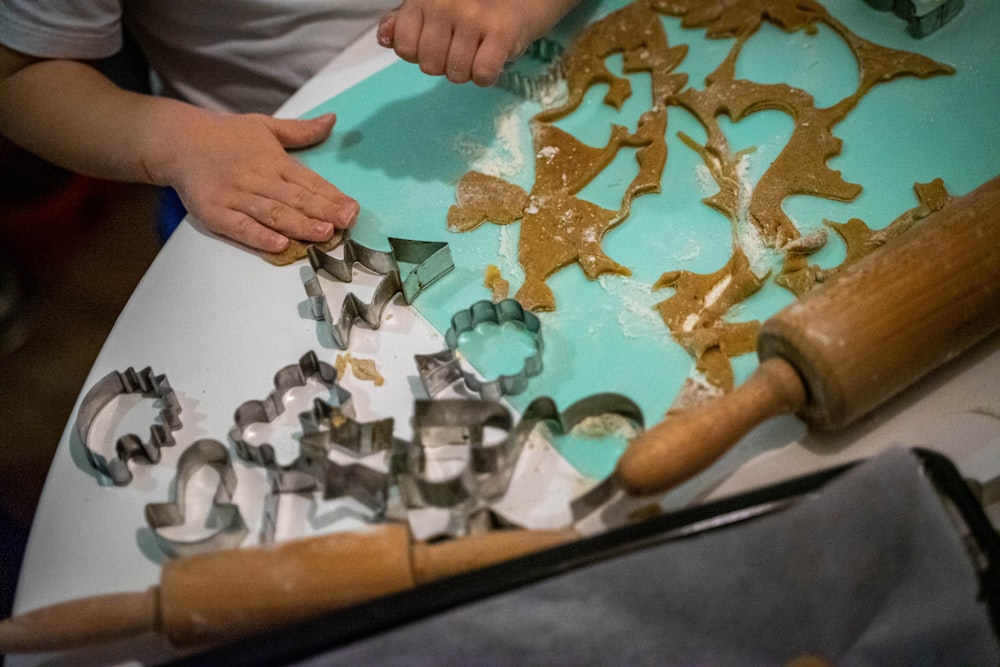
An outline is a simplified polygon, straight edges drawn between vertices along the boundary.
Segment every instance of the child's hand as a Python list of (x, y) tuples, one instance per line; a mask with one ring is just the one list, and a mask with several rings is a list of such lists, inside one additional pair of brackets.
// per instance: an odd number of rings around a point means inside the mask
[(154, 181), (173, 185), (188, 210), (208, 230), (254, 248), (275, 253), (285, 250), (289, 238), (318, 242), (328, 240), (336, 229), (353, 226), (359, 209), (358, 203), (318, 175), (289, 156), (285, 149), (305, 147), (326, 140), (336, 119), (330, 114), (311, 120), (278, 119), (262, 115), (236, 115), (192, 110), (178, 136), (182, 137), (181, 146), (174, 145), (173, 157), (161, 165), (149, 165)]
[(402, 59), (419, 64), (422, 71), (431, 75), (444, 75), (452, 82), (463, 83), (471, 80), (481, 86), (493, 85), (498, 78), (505, 62), (520, 56), (534, 40), (547, 32), (579, 0), (403, 0), (401, 5), (384, 16), (378, 26), (378, 40), (381, 45), (395, 50)]
[[(330, 114), (311, 120), (282, 120), (259, 114), (238, 115), (207, 111), (173, 99), (149, 96), (122, 90), (93, 68), (79, 61), (40, 59), (0, 46), (0, 131), (20, 145), (65, 168), (102, 178), (174, 186), (188, 210), (208, 230), (259, 250), (280, 254), (292, 239), (320, 242), (330, 239), (336, 230), (354, 224), (359, 208), (356, 201), (292, 158), (286, 150), (317, 144), (329, 137), (336, 119)], [(58, 105), (50, 92), (58, 89)]]

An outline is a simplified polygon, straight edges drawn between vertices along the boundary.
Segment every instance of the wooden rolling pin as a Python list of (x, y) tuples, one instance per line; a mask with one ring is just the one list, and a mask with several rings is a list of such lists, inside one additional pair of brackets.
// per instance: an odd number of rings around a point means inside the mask
[(934, 369), (1000, 328), (1000, 180), (998, 176), (965, 196), (952, 201), (876, 251), (854, 263), (765, 322), (757, 339), (760, 365), (747, 381), (728, 394), (670, 417), (638, 436), (621, 456), (613, 477), (628, 494), (639, 496), (666, 491), (707, 468), (761, 421), (785, 413), (798, 414), (811, 428), (836, 429), (853, 422)]
[(163, 567), (159, 585), (142, 592), (112, 594), (60, 603), (0, 621), (0, 654), (58, 651), (156, 631), (164, 634), (174, 647), (200, 647), (270, 630), (332, 610), (410, 588), (418, 584), (487, 566), (579, 538), (573, 531), (498, 531), (435, 545), (413, 542), (406, 525), (390, 524), (359, 532), (342, 532), (267, 546), (223, 551), (168, 561)]

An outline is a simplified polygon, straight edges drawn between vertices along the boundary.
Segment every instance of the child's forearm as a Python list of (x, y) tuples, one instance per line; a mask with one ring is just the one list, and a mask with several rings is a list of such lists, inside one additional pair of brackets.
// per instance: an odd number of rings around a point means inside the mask
[(177, 103), (130, 93), (119, 88), (87, 64), (69, 61), (44, 60), (26, 63), (9, 74), (0, 84), (0, 130), (14, 142), (54, 163), (69, 169), (94, 176), (117, 180), (156, 183), (145, 167), (145, 140), (155, 127), (156, 117), (168, 112), (158, 107)]
[(339, 228), (352, 225), (358, 213), (358, 203), (287, 155), (286, 149), (307, 146), (326, 139), (335, 122), (332, 115), (306, 121), (277, 119), (256, 114), (242, 115), (205, 111), (182, 102), (124, 91), (85, 63), (60, 60), (35, 60), (5, 49), (0, 52), (0, 130), (14, 142), (62, 167), (103, 178), (174, 186), (193, 215), (211, 231), (268, 252), (281, 252), (292, 238), (308, 241), (325, 241)]

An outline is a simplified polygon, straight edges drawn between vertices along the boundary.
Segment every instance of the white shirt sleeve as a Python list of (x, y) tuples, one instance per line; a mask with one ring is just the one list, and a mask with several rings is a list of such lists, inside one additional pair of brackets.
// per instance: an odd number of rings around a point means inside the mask
[(51, 58), (96, 59), (111, 56), (121, 48), (122, 40), (121, 21), (122, 13), (120, 0), (91, 0), (84, 2), (69, 0), (0, 0), (0, 43), (10, 48), (33, 56)]

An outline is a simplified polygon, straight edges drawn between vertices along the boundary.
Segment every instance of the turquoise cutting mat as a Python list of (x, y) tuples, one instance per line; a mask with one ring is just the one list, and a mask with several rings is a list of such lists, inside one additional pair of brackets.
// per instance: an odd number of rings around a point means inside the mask
[[(469, 233), (448, 232), (445, 213), (455, 200), (455, 182), (470, 169), (491, 170), (530, 191), (534, 176), (529, 120), (541, 107), (498, 88), (483, 89), (422, 75), (415, 66), (399, 62), (319, 106), (309, 116), (335, 110), (339, 119), (333, 140), (301, 154), (302, 161), (360, 201), (362, 209), (353, 237), (364, 245), (388, 250), (388, 236), (449, 242), (457, 268), (416, 300), (415, 307), (443, 334), (455, 313), (490, 295), (482, 284), (485, 265), (494, 263), (511, 282), (512, 296), (524, 276), (517, 264), (518, 223), (503, 227), (488, 223)], [(630, 216), (604, 238), (604, 252), (632, 270), (631, 278), (607, 277), (592, 283), (575, 264), (548, 279), (559, 306), (554, 313), (540, 313), (544, 338), (544, 371), (512, 403), (521, 410), (534, 396), (549, 395), (563, 408), (592, 393), (612, 391), (628, 395), (643, 409), (647, 423), (657, 422), (694, 370), (692, 358), (674, 341), (653, 306), (671, 295), (672, 290), (651, 291), (651, 286), (665, 270), (713, 273), (731, 258), (731, 223), (700, 201), (716, 190), (700, 173), (701, 158), (677, 138), (681, 131), (701, 140), (705, 131), (685, 110), (670, 108), (667, 132), (668, 156), (660, 193), (637, 197)], [(855, 216), (879, 228), (917, 204), (912, 184), (942, 178), (951, 194), (964, 194), (1000, 171), (1000, 1), (968, 0), (961, 14), (943, 29), (921, 40), (910, 37), (902, 20), (869, 7), (863, 0), (827, 0), (826, 8), (858, 35), (883, 46), (917, 52), (954, 67), (957, 74), (922, 80), (906, 77), (874, 88), (833, 132), (843, 140), (843, 153), (828, 164), (865, 190), (850, 204), (802, 195), (785, 200), (785, 210), (805, 233), (821, 226), (824, 218), (842, 223)], [(821, 26), (817, 34), (787, 33), (766, 23), (746, 46), (739, 60), (738, 77), (763, 82), (785, 82), (812, 92), (818, 106), (829, 106), (855, 90), (858, 70), (849, 50), (835, 33)], [(558, 125), (594, 146), (606, 144), (612, 122), (634, 128), (639, 114), (649, 107), (648, 75), (631, 76), (634, 95), (619, 112), (602, 104), (606, 86), (592, 87), (582, 107)], [(748, 159), (747, 179), (753, 183), (781, 150), (794, 125), (782, 112), (766, 111), (725, 127), (732, 149), (755, 147)], [(728, 53), (733, 40), (707, 40), (702, 30), (682, 29), (678, 19), (663, 17), (670, 45), (687, 44), (690, 52), (677, 70), (689, 74), (689, 86), (697, 87)], [(613, 165), (579, 195), (600, 205), (617, 209), (623, 188), (636, 174), (632, 152), (622, 151)], [(732, 321), (764, 320), (794, 298), (770, 279), (762, 290), (730, 313)], [(597, 477), (609, 472), (619, 452), (616, 448), (564, 449), (569, 460), (586, 473)], [(836, 265), (843, 256), (843, 245), (833, 233), (826, 247), (810, 260), (823, 266)], [(738, 383), (757, 365), (753, 354), (733, 359)], [(597, 18), (625, 4), (608, 0), (584, 7)], [(611, 57), (608, 66), (620, 73), (621, 57)]]

